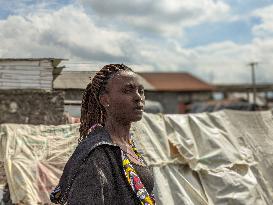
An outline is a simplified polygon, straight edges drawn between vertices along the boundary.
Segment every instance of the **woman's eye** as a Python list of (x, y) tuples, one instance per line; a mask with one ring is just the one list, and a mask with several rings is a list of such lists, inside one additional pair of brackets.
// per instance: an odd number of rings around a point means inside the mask
[(140, 89), (139, 92), (140, 94), (144, 94), (144, 89)]
[(137, 92), (141, 95), (145, 94), (144, 93), (144, 89), (140, 88), (142, 89), (137, 89), (137, 90), (134, 88), (126, 88), (128, 89), (124, 89), (123, 91), (126, 95), (126, 92), (128, 94), (129, 93), (133, 93)]

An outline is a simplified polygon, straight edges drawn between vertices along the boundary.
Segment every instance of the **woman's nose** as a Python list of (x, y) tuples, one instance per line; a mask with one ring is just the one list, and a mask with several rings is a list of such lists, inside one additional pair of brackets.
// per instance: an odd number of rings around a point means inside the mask
[(145, 99), (144, 95), (138, 92), (136, 92), (134, 96), (134, 100), (137, 102), (142, 101), (144, 101), (144, 97)]

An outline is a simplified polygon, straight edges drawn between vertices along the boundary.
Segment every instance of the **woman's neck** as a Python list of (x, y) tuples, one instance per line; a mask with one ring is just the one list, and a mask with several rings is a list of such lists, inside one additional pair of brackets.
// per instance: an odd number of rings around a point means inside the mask
[(128, 124), (119, 123), (118, 121), (109, 119), (105, 121), (105, 128), (109, 133), (114, 144), (115, 143), (121, 145), (125, 145), (129, 144), (129, 136), (131, 124), (130, 123)]

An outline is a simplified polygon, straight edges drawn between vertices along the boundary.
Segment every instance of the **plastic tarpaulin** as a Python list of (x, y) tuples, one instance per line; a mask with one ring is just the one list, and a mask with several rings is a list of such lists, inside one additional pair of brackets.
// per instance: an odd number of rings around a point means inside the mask
[(0, 159), (4, 161), (6, 175), (9, 186), (11, 197), (13, 203), (34, 204), (41, 203), (49, 203), (49, 198), (48, 193), (53, 189), (58, 181), (58, 178), (61, 176), (62, 170), (68, 158), (72, 153), (77, 143), (78, 129), (78, 125), (46, 126), (23, 125), (13, 124), (4, 124), (0, 126)]
[[(185, 156), (192, 154), (194, 157), (188, 159), (189, 166), (198, 172), (210, 204), (273, 204), (272, 177), (269, 173), (272, 173), (273, 164), (272, 151), (268, 148), (273, 146), (272, 126), (273, 122), (272, 114), (270, 111), (264, 112), (221, 111), (209, 114), (203, 113), (196, 115), (189, 115), (184, 117), (178, 116), (168, 116), (173, 125), (178, 123), (179, 127), (183, 127), (184, 133), (181, 129), (178, 133), (177, 137), (170, 138), (174, 143), (183, 144), (176, 139), (183, 139), (187, 138), (193, 146), (189, 153), (181, 154)], [(263, 166), (265, 160), (267, 163)], [(181, 153), (184, 150), (180, 149)]]
[[(187, 205), (224, 204), (245, 204), (250, 205), (273, 204), (273, 181), (272, 177), (273, 167), (273, 120), (271, 112), (255, 112), (221, 111), (220, 112), (183, 115), (159, 115), (145, 114), (141, 121), (133, 124), (132, 133), (137, 146), (143, 154), (149, 165), (153, 167), (155, 182), (155, 194), (157, 198), (157, 204), (183, 204)], [(44, 203), (49, 202), (48, 193), (57, 183), (65, 163), (77, 144), (79, 125), (41, 126), (2, 124), (0, 132), (0, 160), (4, 161), (6, 173), (13, 203), (36, 204), (40, 202)]]

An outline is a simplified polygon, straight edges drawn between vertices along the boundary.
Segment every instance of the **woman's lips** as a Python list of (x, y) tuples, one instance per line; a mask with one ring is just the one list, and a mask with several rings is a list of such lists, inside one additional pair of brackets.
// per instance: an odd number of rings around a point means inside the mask
[(137, 106), (133, 109), (136, 111), (143, 112), (144, 108), (144, 106)]

